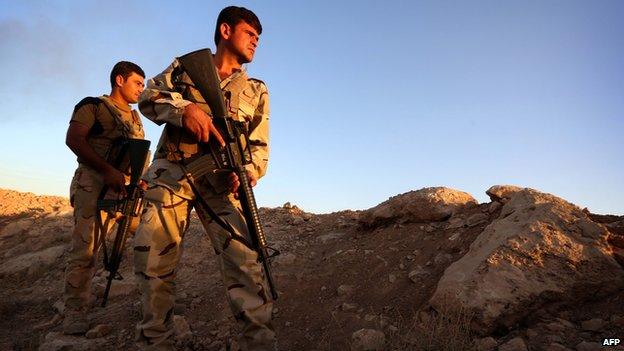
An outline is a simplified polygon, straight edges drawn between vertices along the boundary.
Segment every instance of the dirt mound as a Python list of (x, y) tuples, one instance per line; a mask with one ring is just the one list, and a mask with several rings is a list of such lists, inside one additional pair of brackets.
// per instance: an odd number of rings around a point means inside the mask
[[(483, 327), (489, 321), (473, 313), (474, 307), (463, 309), (454, 301), (432, 307), (431, 300), (447, 272), (454, 272), (453, 266), (469, 257), (484, 235), (491, 235), (504, 223), (509, 223), (502, 229), (521, 228), (525, 219), (535, 219), (535, 227), (557, 226), (561, 231), (545, 238), (565, 240), (592, 228), (599, 228), (601, 240), (577, 238), (587, 250), (600, 250), (618, 260), (618, 253), (624, 248), (623, 217), (591, 214), (563, 206), (551, 206), (547, 197), (539, 196), (540, 205), (532, 210), (513, 199), (513, 192), (529, 190), (504, 188), (491, 203), (457, 206), (436, 220), (408, 220), (392, 215), (370, 226), (363, 211), (345, 211), (320, 215), (308, 213), (288, 203), (281, 207), (259, 209), (270, 244), (283, 253), (274, 260), (274, 272), (279, 292), (274, 322), (281, 350), (342, 350), (355, 349), (417, 350), (510, 349), (588, 349), (624, 330), (624, 294), (620, 288), (602, 289), (599, 298), (586, 291), (571, 303), (554, 295), (539, 296), (549, 304), (521, 304), (526, 311), (503, 329)], [(89, 320), (97, 330), (106, 330), (103, 324), (113, 327), (108, 333), (93, 332), (86, 338), (60, 335), (63, 307), (61, 300), (65, 254), (73, 221), (67, 199), (2, 190), (0, 194), (0, 277), (2, 281), (0, 291), (0, 350), (52, 350), (67, 349), (134, 350), (134, 327), (139, 317), (138, 295), (133, 282), (131, 249), (126, 251), (121, 270), (124, 280), (115, 282), (107, 308), (94, 307)], [(175, 312), (178, 343), (181, 350), (223, 350), (225, 338), (236, 333), (236, 325), (229, 311), (211, 244), (194, 214), (185, 239), (185, 250), (179, 269)], [(571, 213), (587, 222), (556, 222), (555, 216), (536, 219), (530, 213), (542, 211), (539, 206), (549, 207), (565, 218)], [(539, 268), (517, 260), (517, 273), (528, 268), (527, 279), (550, 278), (536, 273)], [(102, 296), (105, 275), (100, 269), (94, 280), (96, 298)], [(499, 266), (488, 259), (489, 266), (476, 265), (477, 270), (495, 271)], [(543, 249), (553, 244), (531, 237), (531, 244)], [(585, 273), (599, 267), (587, 260), (582, 266)], [(511, 235), (515, 242), (503, 241), (509, 245), (524, 245), (521, 237)], [(597, 289), (577, 282), (572, 289)], [(531, 252), (520, 250), (526, 263), (532, 258)], [(480, 334), (465, 326), (483, 326)], [(551, 260), (542, 258), (542, 265), (548, 265)], [(513, 271), (514, 265), (500, 267)], [(401, 207), (386, 203), (392, 209)], [(510, 288), (512, 302), (515, 291)]]
[(32, 216), (37, 214), (54, 212), (57, 211), (70, 210), (71, 208), (70, 204), (67, 198), (56, 196), (42, 196), (31, 193), (24, 193), (12, 190), (4, 189), (0, 188), (0, 217), (27, 216)]

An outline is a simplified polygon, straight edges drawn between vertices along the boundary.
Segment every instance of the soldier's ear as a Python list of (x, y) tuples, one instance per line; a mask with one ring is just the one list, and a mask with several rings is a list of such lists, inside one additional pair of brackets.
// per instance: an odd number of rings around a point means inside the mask
[(226, 23), (222, 23), (220, 26), (220, 32), (222, 39), (223, 39), (227, 40), (231, 35), (233, 29), (230, 25)]
[(117, 87), (121, 87), (124, 84), (125, 80), (122, 75), (117, 75), (115, 78), (115, 82)]

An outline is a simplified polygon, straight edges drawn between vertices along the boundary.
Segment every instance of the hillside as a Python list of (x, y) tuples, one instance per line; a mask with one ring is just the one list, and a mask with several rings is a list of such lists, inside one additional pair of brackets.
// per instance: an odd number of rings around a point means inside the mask
[[(398, 195), (367, 211), (345, 211), (320, 215), (308, 213), (288, 203), (279, 208), (262, 208), (260, 212), (270, 244), (282, 251), (273, 264), (280, 299), (276, 302), (275, 323), (281, 350), (579, 350), (624, 350), (623, 346), (602, 346), (603, 339), (624, 337), (624, 217), (593, 214), (551, 194), (512, 186), (494, 186), (487, 191), (492, 202), (479, 204), (468, 193), (446, 188), (427, 188)], [(68, 200), (0, 189), (0, 316), (0, 350), (134, 350), (134, 326), (139, 317), (138, 294), (133, 281), (131, 250), (127, 248), (121, 271), (124, 281), (115, 281), (107, 308), (93, 307), (91, 326), (106, 324), (111, 330), (86, 336), (65, 336), (60, 333), (63, 316), (62, 294), (64, 262), (73, 220)], [(223, 350), (225, 338), (235, 334), (235, 324), (228, 308), (209, 240), (194, 213), (179, 270), (176, 312), (177, 337), (180, 350)], [(96, 291), (101, 298), (106, 274), (100, 269), (95, 277)]]

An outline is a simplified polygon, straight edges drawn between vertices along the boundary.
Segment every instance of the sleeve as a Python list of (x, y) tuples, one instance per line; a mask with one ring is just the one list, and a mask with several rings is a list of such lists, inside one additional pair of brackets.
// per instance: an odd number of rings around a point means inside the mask
[(146, 87), (139, 99), (139, 109), (144, 116), (159, 125), (164, 123), (168, 123), (182, 128), (182, 117), (185, 107), (192, 102), (183, 99), (181, 94), (175, 91), (172, 79), (174, 71), (181, 66), (176, 58), (170, 66), (161, 73), (153, 78), (149, 79)]
[(265, 175), (268, 166), (269, 152), (269, 116), (270, 112), (269, 107), (269, 98), (268, 91), (264, 83), (260, 83), (260, 95), (259, 102), (249, 127), (249, 139), (252, 158), (252, 164), (247, 165), (247, 169), (253, 173), (256, 177), (258, 179)]
[(86, 126), (90, 129), (92, 128), (96, 121), (95, 114), (95, 104), (88, 100), (90, 98), (85, 98), (75, 106), (70, 122), (76, 121)]

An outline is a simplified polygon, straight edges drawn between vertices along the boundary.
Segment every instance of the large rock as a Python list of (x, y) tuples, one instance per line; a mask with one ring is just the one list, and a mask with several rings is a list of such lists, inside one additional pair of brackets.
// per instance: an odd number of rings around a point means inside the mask
[(30, 218), (23, 218), (25, 219), (18, 220), (10, 223), (0, 231), (0, 236), (12, 236), (18, 234), (22, 234), (30, 229), (34, 223), (34, 219)]
[(477, 205), (477, 201), (468, 193), (444, 187), (432, 187), (430, 188), (425, 188), (395, 196), (377, 206), (363, 212), (359, 219), (362, 224), (369, 226), (373, 226), (389, 222), (398, 219), (408, 222), (425, 222), (446, 220), (459, 210)]
[(496, 185), (489, 188), (486, 193), (490, 198), (493, 202), (504, 203), (508, 202), (513, 195), (517, 193), (526, 189), (527, 188), (523, 188), (511, 185)]
[(106, 324), (99, 324), (93, 328), (88, 331), (85, 335), (87, 339), (92, 339), (99, 338), (103, 337), (107, 335), (112, 331), (112, 327), (110, 325)]
[(475, 341), (475, 350), (478, 351), (492, 351), (496, 348), (498, 344), (496, 340), (492, 337), (484, 337), (486, 338), (479, 339)]
[(4, 262), (0, 267), (0, 276), (15, 274), (29, 269), (34, 264), (42, 266), (48, 266), (53, 264), (64, 254), (65, 248), (64, 244), (57, 246), (51, 247), (41, 251), (24, 254)]
[(175, 339), (179, 341), (184, 341), (182, 342), (188, 341), (192, 338), (193, 334), (188, 323), (184, 317), (178, 315), (174, 315), (174, 331)]
[(509, 328), (524, 318), (552, 301), (571, 303), (608, 294), (624, 287), (624, 271), (612, 257), (612, 251), (607, 242), (608, 232), (602, 225), (592, 222), (581, 209), (557, 197), (526, 188), (512, 190), (493, 187), (500, 198), (507, 199), (498, 218), (483, 231), (472, 244), (468, 253), (446, 269), (429, 304), (440, 310), (446, 305), (461, 306), (477, 314), (472, 327), (483, 334), (501, 327)]

